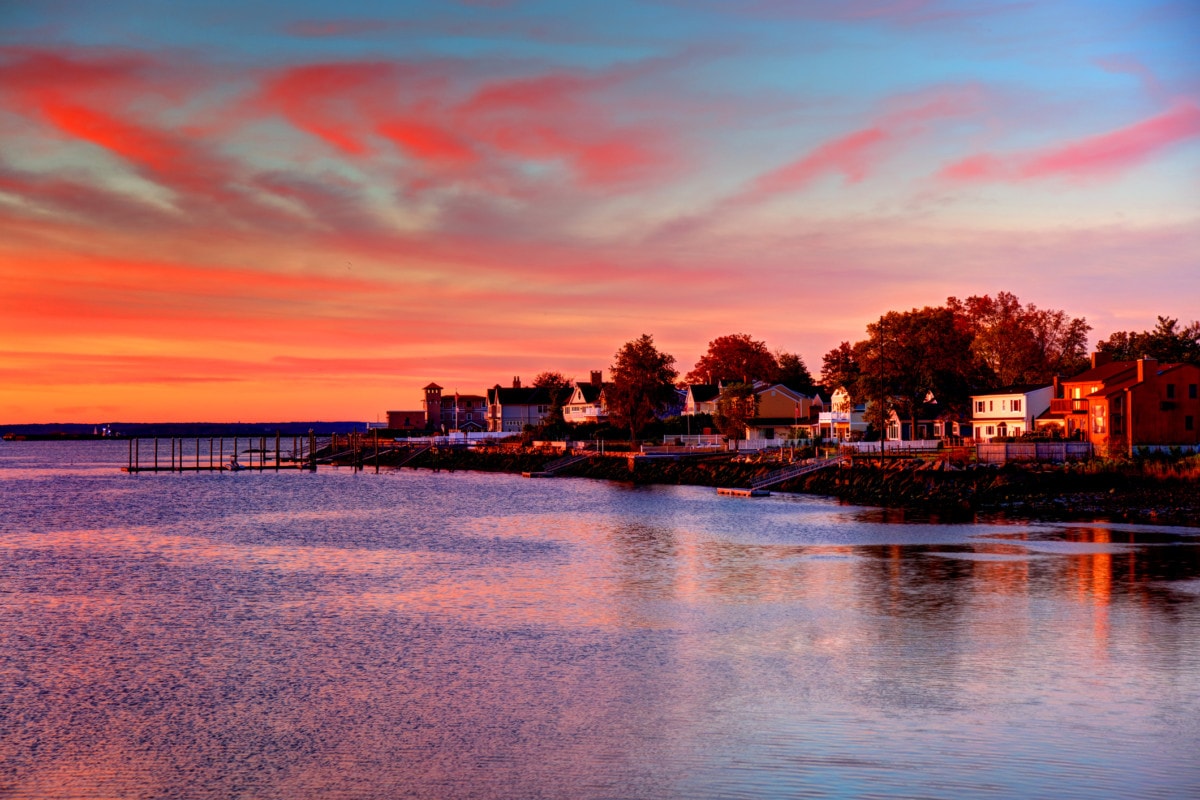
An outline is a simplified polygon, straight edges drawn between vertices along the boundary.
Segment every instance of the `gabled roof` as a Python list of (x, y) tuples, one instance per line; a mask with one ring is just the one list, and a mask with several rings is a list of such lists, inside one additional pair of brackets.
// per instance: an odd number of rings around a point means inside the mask
[(441, 390), (444, 388), (433, 382), (424, 387), (422, 387), (426, 390)]
[(688, 386), (688, 393), (692, 398), (693, 402), (698, 403), (715, 401), (718, 397), (720, 393), (720, 387), (715, 384), (694, 384)]
[(755, 393), (760, 395), (773, 390), (783, 394), (798, 402), (800, 399), (810, 399), (805, 395), (781, 383), (779, 384), (765, 384), (755, 387)]
[(1087, 370), (1071, 377), (1062, 379), (1061, 383), (1102, 383), (1112, 380), (1121, 373), (1128, 370), (1136, 371), (1137, 361), (1121, 361), (1119, 362), (1110, 362)]
[(574, 401), (577, 395), (584, 403), (594, 403), (598, 402), (604, 388), (609, 384), (599, 385), (588, 383), (580, 383), (575, 386), (570, 400)]
[(1025, 395), (1043, 389), (1052, 388), (1053, 384), (1047, 383), (1044, 384), (1038, 383), (1032, 384), (1017, 384), (1006, 387), (976, 393), (972, 393), (971, 397), (983, 397), (1020, 394)]
[[(526, 387), (516, 388), (496, 386), (488, 390), (487, 401), (491, 404), (498, 403), (502, 405), (553, 405), (553, 399), (550, 391), (544, 387)], [(570, 398), (573, 387), (563, 387), (559, 392), (560, 402), (565, 404)]]

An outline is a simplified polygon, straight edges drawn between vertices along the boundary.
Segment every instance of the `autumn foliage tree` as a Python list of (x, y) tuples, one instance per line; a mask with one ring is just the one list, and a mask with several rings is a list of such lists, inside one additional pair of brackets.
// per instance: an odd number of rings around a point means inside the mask
[(988, 295), (967, 297), (964, 301), (951, 296), (945, 305), (956, 315), (958, 322), (972, 337), (971, 349), (980, 369), (983, 381), (998, 387), (1018, 384), (1049, 383), (1055, 375), (1070, 375), (1087, 366), (1087, 337), (1092, 327), (1082, 318), (1072, 318), (1062, 310), (1039, 309), (1032, 303), (1023, 305), (1013, 293), (999, 292), (994, 299)]
[(631, 441), (636, 441), (641, 430), (667, 408), (676, 398), (674, 383), (678, 376), (673, 356), (659, 351), (654, 344), (652, 336), (644, 334), (638, 338), (625, 343), (615, 354), (615, 361), (610, 367), (610, 384), (606, 389), (606, 406), (616, 425), (629, 427)]
[(721, 382), (733, 382), (752, 383), (757, 380), (772, 381), (780, 369), (776, 359), (764, 342), (755, 340), (746, 334), (739, 333), (719, 337), (709, 342), (707, 353), (699, 359), (692, 371), (684, 378), (687, 382), (697, 384), (715, 384)]

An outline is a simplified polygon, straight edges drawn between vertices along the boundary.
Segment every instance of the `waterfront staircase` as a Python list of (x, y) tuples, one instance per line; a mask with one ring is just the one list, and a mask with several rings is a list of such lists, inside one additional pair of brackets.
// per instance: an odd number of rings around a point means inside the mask
[(840, 455), (827, 458), (813, 460), (789, 465), (771, 472), (753, 481), (749, 488), (718, 488), (718, 493), (726, 495), (756, 497), (770, 495), (767, 487), (779, 484), (788, 480), (839, 464), (843, 459)]
[(543, 466), (542, 470), (535, 472), (522, 472), (523, 477), (534, 478), (545, 478), (552, 477), (558, 472), (574, 464), (588, 460), (591, 456), (588, 454), (572, 454), (552, 461)]

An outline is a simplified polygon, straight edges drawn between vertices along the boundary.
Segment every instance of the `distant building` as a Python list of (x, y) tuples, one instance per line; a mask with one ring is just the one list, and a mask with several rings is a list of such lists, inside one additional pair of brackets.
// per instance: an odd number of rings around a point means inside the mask
[(411, 432), (426, 430), (425, 410), (407, 410), (405, 411), (387, 411), (387, 428), (391, 430)]

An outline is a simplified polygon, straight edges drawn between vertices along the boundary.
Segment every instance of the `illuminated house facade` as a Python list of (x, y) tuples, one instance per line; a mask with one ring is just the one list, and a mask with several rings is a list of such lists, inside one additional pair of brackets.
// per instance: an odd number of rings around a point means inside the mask
[(1110, 361), (1102, 354), (1095, 354), (1091, 370), (1062, 381), (1048, 411), (1038, 419), (1039, 429), (1056, 429), (1065, 436), (1091, 442), (1096, 453), (1104, 455), (1134, 454), (1139, 447), (1200, 446), (1200, 367), (1190, 364), (1161, 364), (1153, 359), (1117, 362)]
[(996, 438), (1018, 437), (1036, 430), (1038, 417), (1049, 409), (1054, 395), (1054, 385), (1048, 384), (1013, 386), (987, 393), (971, 395), (972, 425), (975, 438), (980, 441), (988, 442)]

